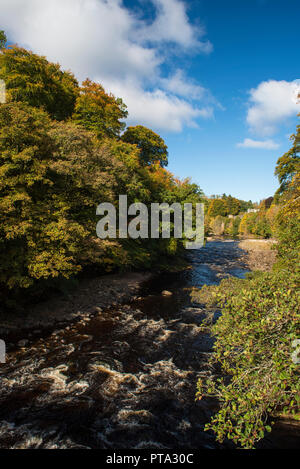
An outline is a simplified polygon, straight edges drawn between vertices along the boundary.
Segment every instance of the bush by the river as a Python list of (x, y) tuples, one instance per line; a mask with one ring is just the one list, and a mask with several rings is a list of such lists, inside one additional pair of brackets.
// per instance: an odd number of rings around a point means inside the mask
[(300, 416), (299, 346), (295, 349), (300, 333), (300, 143), (300, 125), (293, 137), (293, 148), (277, 161), (276, 171), (281, 185), (275, 197), (277, 203), (267, 208), (262, 206), (260, 213), (248, 213), (241, 221), (240, 230), (259, 230), (258, 234), (265, 237), (270, 236), (270, 226), (276, 236), (277, 261), (272, 272), (259, 272), (250, 274), (247, 279), (239, 279), (231, 278), (223, 280), (219, 286), (205, 286), (199, 291), (194, 291), (193, 296), (195, 301), (209, 304), (221, 309), (222, 314), (211, 330), (216, 339), (212, 361), (222, 368), (218, 378), (199, 380), (196, 398), (201, 399), (206, 396), (219, 399), (219, 411), (215, 414), (206, 428), (214, 431), (219, 441), (229, 439), (246, 448), (251, 448), (271, 430), (274, 415), (283, 414), (299, 420)]

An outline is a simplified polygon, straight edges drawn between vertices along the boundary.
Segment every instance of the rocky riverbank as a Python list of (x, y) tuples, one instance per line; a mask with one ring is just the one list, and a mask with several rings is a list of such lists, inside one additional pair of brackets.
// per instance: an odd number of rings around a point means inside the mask
[(71, 323), (82, 322), (88, 322), (90, 318), (96, 315), (104, 309), (126, 303), (135, 298), (142, 284), (151, 277), (151, 273), (132, 273), (114, 274), (79, 281), (77, 288), (67, 295), (60, 294), (56, 294), (50, 299), (28, 307), (25, 313), (2, 313), (0, 316), (0, 338), (5, 340), (8, 344), (8, 350), (12, 345), (27, 346), (35, 338), (48, 334), (55, 329), (62, 329)]
[(272, 268), (276, 260), (276, 251), (274, 248), (276, 241), (274, 240), (247, 239), (239, 242), (239, 247), (248, 254), (245, 255), (245, 261), (249, 267), (249, 269), (253, 271), (257, 270), (264, 271), (270, 271)]

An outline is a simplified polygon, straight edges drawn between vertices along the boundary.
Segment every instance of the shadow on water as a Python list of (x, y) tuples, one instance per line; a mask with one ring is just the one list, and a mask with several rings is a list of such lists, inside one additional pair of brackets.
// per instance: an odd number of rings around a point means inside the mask
[[(28, 348), (11, 354), (7, 364), (0, 368), (1, 387), (0, 392), (0, 448), (103, 448), (107, 449), (128, 448), (144, 449), (185, 448), (220, 448), (213, 435), (204, 431), (204, 427), (216, 409), (214, 402), (206, 400), (195, 402), (194, 398), (197, 379), (214, 373), (208, 362), (213, 342), (209, 334), (200, 327), (208, 312), (203, 306), (191, 302), (189, 289), (206, 284), (215, 284), (228, 275), (243, 277), (248, 270), (241, 260), (243, 253), (234, 241), (209, 241), (203, 249), (189, 252), (190, 269), (176, 274), (164, 274), (146, 283), (141, 290), (142, 297), (129, 304), (99, 312), (96, 316), (39, 339)], [(169, 290), (173, 296), (161, 296), (162, 290)]]

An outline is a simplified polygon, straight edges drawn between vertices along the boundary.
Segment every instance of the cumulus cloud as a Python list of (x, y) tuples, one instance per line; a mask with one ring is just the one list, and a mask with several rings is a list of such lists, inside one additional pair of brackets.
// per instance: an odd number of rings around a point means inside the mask
[[(9, 39), (47, 57), (50, 61), (58, 61), (64, 69), (71, 69), (80, 81), (87, 77), (100, 82), (110, 91), (123, 98), (129, 109), (131, 122), (137, 122), (160, 129), (178, 131), (185, 125), (195, 126), (198, 117), (207, 118), (212, 117), (215, 104), (212, 99), (208, 102), (210, 95), (208, 91), (196, 83), (189, 83), (188, 78), (178, 71), (167, 78), (163, 77), (161, 70), (172, 48), (168, 44), (176, 45), (177, 50), (209, 53), (212, 45), (203, 39), (204, 30), (191, 24), (187, 15), (185, 3), (181, 0), (152, 0), (156, 13), (151, 24), (124, 6), (122, 0), (52, 0), (47, 2), (39, 0), (1, 0), (1, 26), (8, 34)], [(199, 101), (196, 105), (193, 100)]]
[(208, 41), (201, 41), (199, 38), (205, 34), (204, 28), (194, 28), (189, 22), (186, 12), (186, 8), (183, 2), (176, 0), (151, 0), (156, 7), (158, 14), (154, 22), (150, 25), (142, 30), (141, 34), (141, 38), (155, 42), (166, 41), (173, 42), (186, 48), (195, 47), (205, 53), (208, 53), (212, 51), (212, 44)]
[(187, 78), (185, 74), (182, 70), (178, 69), (175, 73), (166, 79), (161, 79), (161, 85), (167, 90), (177, 95), (190, 99), (201, 100), (209, 96), (209, 91), (203, 87), (193, 82)]
[(158, 131), (160, 130), (180, 132), (185, 124), (190, 127), (197, 127), (196, 118), (209, 118), (213, 116), (213, 108), (208, 106), (199, 108), (195, 107), (187, 101), (177, 96), (168, 93), (161, 89), (157, 88), (150, 91), (145, 91), (139, 83), (135, 82), (120, 83), (111, 81), (110, 83), (104, 83), (107, 90), (118, 96), (122, 95), (127, 105), (129, 113), (128, 124), (141, 123)]
[(249, 138), (245, 138), (243, 142), (237, 144), (237, 147), (242, 148), (262, 149), (267, 150), (274, 150), (278, 149), (280, 145), (272, 140), (268, 139), (268, 140), (261, 141), (255, 140)]
[(282, 80), (282, 81), (269, 80), (259, 84), (258, 87), (250, 91), (250, 105), (247, 116), (247, 121), (252, 131), (258, 134), (266, 136), (275, 134), (280, 124), (281, 124), (289, 118), (295, 116), (300, 110), (300, 104), (297, 100), (296, 97), (300, 90), (300, 81), (297, 80), (290, 82)]

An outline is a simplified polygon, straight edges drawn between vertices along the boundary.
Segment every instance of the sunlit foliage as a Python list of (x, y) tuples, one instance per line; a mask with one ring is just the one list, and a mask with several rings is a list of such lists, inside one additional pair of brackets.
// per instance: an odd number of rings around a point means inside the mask
[(88, 79), (82, 83), (79, 95), (76, 102), (75, 111), (73, 117), (74, 122), (95, 133), (99, 139), (106, 137), (112, 138), (119, 136), (121, 132), (125, 127), (125, 123), (120, 120), (127, 117), (127, 112), (126, 107), (120, 98), (115, 98), (112, 94), (107, 94), (102, 86)]
[(61, 70), (59, 65), (47, 61), (45, 57), (40, 56), (17, 46), (12, 46), (1, 50), (0, 56), (0, 78), (6, 83), (7, 100), (11, 102), (25, 102), (33, 107), (42, 108), (47, 111), (52, 119), (63, 120), (71, 116), (74, 110), (75, 102), (79, 91), (78, 84), (72, 73)]
[(164, 141), (160, 136), (144, 126), (139, 125), (134, 127), (128, 127), (122, 137), (122, 140), (129, 143), (137, 145), (140, 150), (141, 160), (144, 165), (149, 165), (159, 163), (162, 167), (167, 166), (168, 162), (168, 151)]
[(29, 290), (35, 292), (62, 279), (72, 277), (88, 268), (101, 273), (113, 270), (154, 267), (165, 268), (183, 249), (183, 241), (171, 239), (145, 240), (118, 239), (114, 240), (99, 240), (96, 235), (96, 208), (102, 202), (112, 202), (118, 211), (118, 195), (127, 195), (129, 203), (142, 202), (148, 205), (152, 202), (198, 202), (202, 200), (202, 193), (198, 186), (187, 181), (179, 181), (163, 167), (167, 162), (167, 148), (161, 137), (144, 127), (129, 128), (121, 139), (127, 111), (122, 100), (106, 93), (101, 85), (86, 79), (80, 88), (72, 74), (61, 70), (59, 65), (51, 63), (44, 58), (16, 46), (5, 48), (5, 35), (1, 33), (0, 76), (6, 83), (8, 99), (6, 104), (0, 104), (0, 287), (1, 299), (5, 301), (7, 295), (21, 300)]

